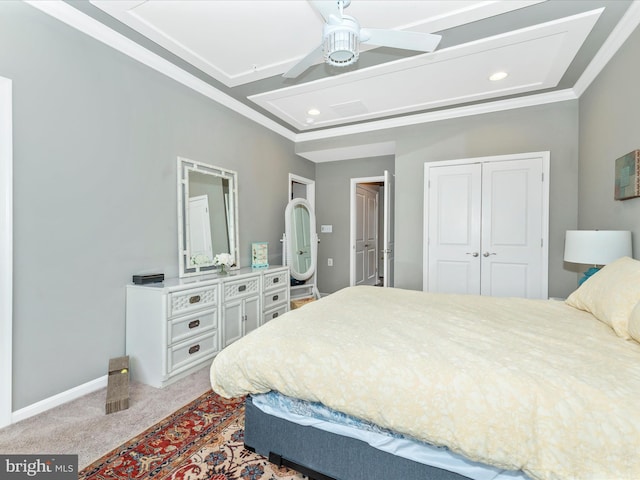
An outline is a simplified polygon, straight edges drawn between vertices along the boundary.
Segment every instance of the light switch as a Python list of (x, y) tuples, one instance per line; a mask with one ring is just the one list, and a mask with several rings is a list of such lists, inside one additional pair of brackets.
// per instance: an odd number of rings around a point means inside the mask
[(332, 225), (321, 225), (321, 233), (332, 233)]

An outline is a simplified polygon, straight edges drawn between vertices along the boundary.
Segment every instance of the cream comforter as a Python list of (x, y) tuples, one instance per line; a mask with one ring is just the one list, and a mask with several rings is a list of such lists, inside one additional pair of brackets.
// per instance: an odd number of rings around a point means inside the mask
[(225, 349), (215, 359), (210, 370), (213, 390), (226, 397), (276, 390), (288, 396), (314, 401), (436, 445), (444, 445), (468, 458), (507, 469), (522, 470), (536, 479), (640, 479), (640, 344), (621, 339), (608, 327), (588, 314), (556, 301), (513, 299), (437, 294), (372, 287), (350, 287), (273, 320)]

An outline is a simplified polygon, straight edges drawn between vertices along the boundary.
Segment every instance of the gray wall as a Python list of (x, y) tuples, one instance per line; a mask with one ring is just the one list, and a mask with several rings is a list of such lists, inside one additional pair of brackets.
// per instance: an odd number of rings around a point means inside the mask
[(640, 29), (636, 29), (600, 74), (580, 98), (580, 163), (579, 186), (579, 209), (578, 224), (581, 229), (609, 229), (632, 230), (634, 258), (640, 258), (640, 197), (622, 201), (614, 201), (614, 169), (615, 159), (640, 147), (640, 89), (637, 82), (640, 77)]
[(501, 112), (446, 121), (403, 129), (399, 137), (396, 161), (396, 286), (421, 290), (423, 269), (422, 264), (424, 168), (424, 162), (538, 151), (550, 151), (549, 286), (549, 296), (566, 297), (575, 287), (575, 273), (563, 270), (564, 231), (569, 228), (575, 228), (577, 213), (577, 151), (578, 119), (577, 102), (574, 101)]
[[(334, 148), (388, 141), (396, 141), (395, 169), (395, 287), (422, 290), (424, 162), (538, 151), (551, 151), (549, 267), (549, 295), (565, 297), (577, 286), (575, 273), (563, 268), (564, 231), (577, 228), (578, 166), (578, 101), (564, 102), (405, 127), (301, 143), (295, 147), (298, 152), (330, 147)], [(355, 167), (347, 166), (353, 161), (317, 165), (317, 184), (341, 185), (335, 198), (329, 198), (320, 193), (317, 210), (324, 215), (338, 215), (337, 210), (348, 211), (348, 178), (380, 173), (382, 168), (362, 159)], [(349, 238), (347, 232), (340, 236), (334, 232), (331, 242), (331, 255), (341, 255), (339, 263), (330, 274), (324, 257), (320, 258), (319, 283), (322, 291), (328, 293), (349, 283), (348, 268), (342, 259), (347, 255)], [(328, 249), (323, 236), (321, 244), (322, 255), (328, 255)], [(319, 216), (318, 223), (330, 223)]]
[[(320, 241), (318, 249), (318, 288), (321, 293), (332, 293), (349, 285), (350, 239), (350, 198), (351, 178), (382, 176), (385, 170), (394, 171), (394, 156), (381, 156), (367, 159), (360, 159), (320, 163), (316, 164), (316, 217), (318, 234)], [(319, 227), (325, 223), (333, 226), (332, 233), (321, 233)], [(327, 258), (334, 258), (334, 267), (327, 266)]]
[(108, 359), (124, 354), (124, 287), (134, 273), (158, 271), (169, 277), (177, 275), (177, 229), (176, 156), (181, 156), (238, 171), (241, 264), (248, 265), (251, 241), (270, 241), (273, 263), (281, 263), (279, 239), (283, 231), (289, 171), (308, 178), (315, 177), (315, 165), (294, 155), (293, 143), (21, 2), (0, 2), (0, 75), (13, 80), (14, 136), (14, 263), (13, 411), (107, 374)]

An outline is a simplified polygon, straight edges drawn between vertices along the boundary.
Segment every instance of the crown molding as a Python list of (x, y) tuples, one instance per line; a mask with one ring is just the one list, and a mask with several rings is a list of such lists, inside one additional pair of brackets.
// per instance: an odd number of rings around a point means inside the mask
[(302, 142), (336, 137), (341, 136), (395, 128), (444, 120), (509, 110), (577, 99), (578, 97), (572, 88), (559, 91), (525, 96), (512, 99), (502, 100), (462, 107), (458, 107), (419, 114), (402, 116), (384, 120), (374, 121), (368, 123), (298, 134), (295, 139), (296, 142)]
[(640, 23), (640, 0), (634, 0), (625, 13), (622, 18), (605, 41), (574, 86), (574, 90), (577, 96), (581, 96), (623, 44)]

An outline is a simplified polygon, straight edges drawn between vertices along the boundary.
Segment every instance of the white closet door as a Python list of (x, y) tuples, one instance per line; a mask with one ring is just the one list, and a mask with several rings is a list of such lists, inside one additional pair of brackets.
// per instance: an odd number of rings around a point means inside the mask
[(427, 166), (425, 171), (426, 189), (425, 225), (426, 257), (423, 289), (433, 292), (475, 294), (532, 298), (546, 298), (548, 286), (547, 246), (548, 226), (548, 181), (544, 181), (543, 173), (548, 172), (548, 154), (527, 154), (479, 159), (469, 159), (469, 163), (458, 161), (447, 164)]
[(482, 211), (482, 242), (481, 294), (495, 296), (512, 296), (528, 298), (542, 298), (541, 284), (543, 244), (542, 219), (542, 162), (539, 157), (520, 160), (484, 163), (483, 168)]
[(480, 254), (481, 224), (481, 164), (465, 164), (430, 168), (428, 190), (428, 286), (424, 288), (434, 292), (472, 294), (480, 294), (480, 272), (481, 258)]

